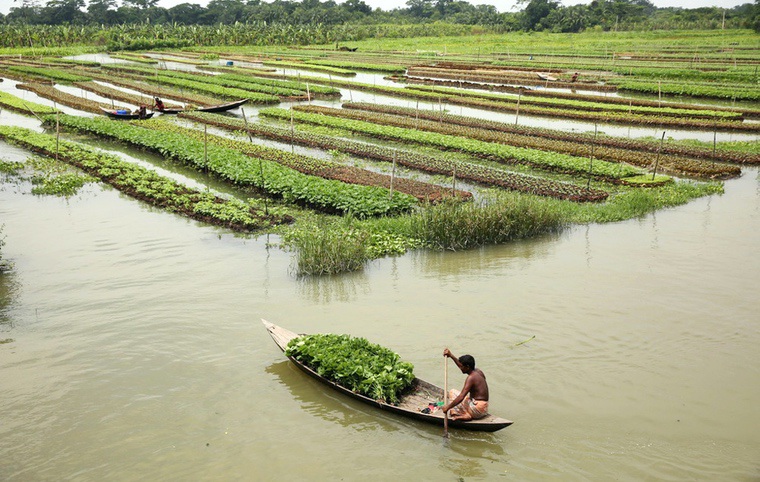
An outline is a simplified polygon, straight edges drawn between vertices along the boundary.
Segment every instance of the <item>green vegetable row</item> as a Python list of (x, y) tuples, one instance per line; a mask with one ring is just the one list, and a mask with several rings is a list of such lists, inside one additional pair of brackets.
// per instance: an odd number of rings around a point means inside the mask
[[(342, 110), (334, 109), (326, 112), (324, 108), (310, 107), (297, 107), (310, 112), (325, 113), (331, 115), (401, 127), (406, 127), (447, 134), (458, 135), (489, 142), (495, 142), (514, 146), (558, 152), (576, 156), (590, 156), (593, 149), (594, 158), (614, 162), (623, 162), (646, 169), (651, 168), (656, 158), (655, 153), (638, 150), (632, 150), (612, 145), (617, 138), (607, 138), (605, 142), (584, 136), (574, 139), (570, 134), (564, 134), (561, 139), (549, 135), (529, 134), (527, 129), (521, 129), (513, 124), (509, 124), (450, 114), (445, 114), (430, 110), (420, 110), (363, 103), (345, 103)], [(659, 169), (672, 174), (713, 179), (726, 179), (739, 176), (742, 172), (739, 167), (722, 163), (706, 162), (670, 154), (661, 154), (659, 161)], [(535, 128), (530, 132), (538, 132)]]
[[(690, 118), (717, 118), (723, 120), (741, 120), (741, 114), (736, 112), (716, 111), (701, 109), (674, 108), (666, 105), (661, 107), (626, 105), (571, 99), (526, 96), (521, 98), (521, 106), (532, 105), (546, 107), (553, 107), (594, 112), (610, 112)], [(516, 104), (518, 97), (514, 95), (472, 91), (445, 87), (427, 86), (420, 86), (409, 87), (418, 90), (439, 93), (449, 96), (463, 96)]]
[(28, 115), (38, 114), (39, 115), (52, 114), (56, 112), (56, 109), (50, 107), (24, 100), (8, 93), (0, 91), (0, 106)]
[(260, 115), (285, 119), (292, 119), (302, 122), (347, 130), (380, 138), (391, 139), (458, 151), (508, 164), (520, 163), (548, 170), (578, 174), (587, 174), (608, 179), (620, 179), (641, 174), (642, 170), (622, 164), (616, 164), (597, 160), (591, 164), (589, 159), (561, 154), (486, 142), (457, 136), (375, 124), (369, 122), (338, 118), (324, 115), (274, 108), (260, 110)]
[[(205, 79), (193, 80), (167, 75), (168, 71), (162, 70), (154, 70), (150, 76), (141, 75), (139, 79), (151, 82), (178, 87), (222, 97), (228, 99), (235, 99), (248, 98), (250, 102), (260, 104), (266, 104), (279, 103), (279, 97), (273, 95), (257, 93), (247, 90), (231, 87), (226, 87), (209, 82)], [(105, 65), (104, 68), (109, 68), (115, 70), (124, 70), (124, 69)]]
[(35, 77), (40, 77), (65, 82), (74, 82), (91, 80), (90, 77), (74, 74), (58, 69), (40, 67), (26, 66), (11, 66), (7, 69), (12, 72), (31, 75)]
[(395, 214), (408, 210), (417, 203), (414, 197), (395, 192), (390, 200), (387, 190), (374, 187), (353, 185), (312, 176), (305, 175), (271, 161), (253, 158), (236, 151), (190, 139), (180, 134), (152, 130), (129, 123), (114, 121), (104, 118), (87, 118), (61, 115), (60, 124), (82, 131), (113, 138), (159, 152), (166, 157), (172, 158), (212, 173), (227, 181), (238, 185), (255, 187), (273, 195), (281, 196), (288, 201), (302, 203), (328, 212), (351, 213), (359, 217)]
[(586, 188), (567, 183), (534, 177), (466, 162), (456, 162), (443, 158), (424, 155), (407, 150), (401, 150), (329, 136), (292, 130), (259, 123), (246, 125), (243, 121), (226, 116), (197, 112), (180, 113), (182, 117), (228, 129), (246, 131), (256, 136), (328, 150), (335, 150), (348, 154), (388, 162), (394, 161), (403, 166), (436, 174), (440, 174), (491, 186), (527, 193), (581, 202), (605, 200), (609, 194), (603, 190)]
[(198, 191), (161, 176), (153, 171), (119, 159), (115, 156), (97, 152), (84, 145), (64, 140), (58, 140), (53, 136), (17, 127), (0, 125), (0, 138), (42, 154), (60, 159), (81, 169), (131, 196), (172, 212), (213, 224), (219, 225), (238, 231), (250, 231), (291, 221), (289, 217), (265, 215), (239, 200), (224, 200), (210, 193)]

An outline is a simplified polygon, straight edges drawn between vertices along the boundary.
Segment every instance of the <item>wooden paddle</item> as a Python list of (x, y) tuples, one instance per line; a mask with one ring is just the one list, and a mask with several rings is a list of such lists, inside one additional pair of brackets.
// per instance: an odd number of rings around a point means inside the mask
[[(444, 356), (444, 398), (443, 396), (444, 407), (448, 401), (448, 368), (447, 370), (448, 365), (446, 356)], [(448, 412), (444, 412), (444, 431), (443, 438), (449, 438), (448, 427)]]

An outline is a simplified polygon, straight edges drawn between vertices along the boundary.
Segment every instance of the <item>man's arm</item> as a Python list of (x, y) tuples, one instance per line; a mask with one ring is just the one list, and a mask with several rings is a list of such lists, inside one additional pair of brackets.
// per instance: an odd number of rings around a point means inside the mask
[(444, 413), (447, 412), (452, 408), (456, 406), (461, 403), (470, 391), (472, 386), (472, 377), (468, 376), (466, 380), (462, 390), (458, 396), (452, 401), (448, 404), (443, 406), (442, 409)]
[(448, 348), (445, 348), (444, 351), (443, 355), (452, 359), (460, 370), (462, 370), (462, 365), (457, 357), (452, 354)]

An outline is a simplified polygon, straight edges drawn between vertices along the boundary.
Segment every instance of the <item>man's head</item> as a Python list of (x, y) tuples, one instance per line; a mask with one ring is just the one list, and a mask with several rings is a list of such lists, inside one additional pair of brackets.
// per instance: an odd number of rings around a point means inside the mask
[(462, 372), (467, 373), (475, 369), (475, 362), (474, 358), (470, 355), (462, 355), (459, 360), (463, 367)]

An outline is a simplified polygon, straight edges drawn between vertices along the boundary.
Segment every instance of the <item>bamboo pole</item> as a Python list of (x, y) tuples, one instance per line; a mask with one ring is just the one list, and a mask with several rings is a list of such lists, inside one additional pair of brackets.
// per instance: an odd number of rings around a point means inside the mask
[(518, 97), (517, 101), (516, 112), (515, 125), (517, 125), (518, 124), (519, 116), (520, 101), (521, 97), (522, 89), (518, 90)]
[[(448, 358), (444, 355), (444, 390), (443, 401), (445, 407), (448, 401)], [(449, 438), (448, 427), (448, 412), (444, 412), (444, 431), (443, 438)]]
[(593, 161), (595, 156), (595, 147), (598, 131), (598, 125), (599, 124), (595, 123), (595, 130), (594, 139), (592, 143), (591, 149), (591, 153), (589, 167), (587, 185), (587, 189), (590, 188), (590, 184), (591, 180), (592, 172)]
[(658, 148), (656, 160), (653, 172), (652, 179), (653, 180), (655, 179), (656, 173), (658, 167), (660, 155), (664, 141), (665, 133), (665, 131), (663, 131), (661, 142)]
[(396, 162), (397, 152), (395, 149), (394, 152), (392, 166), (392, 170), (390, 182), (389, 196), (389, 200), (392, 200), (393, 193), (394, 177), (395, 179)]

